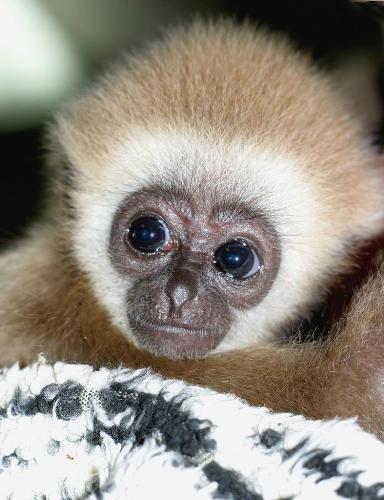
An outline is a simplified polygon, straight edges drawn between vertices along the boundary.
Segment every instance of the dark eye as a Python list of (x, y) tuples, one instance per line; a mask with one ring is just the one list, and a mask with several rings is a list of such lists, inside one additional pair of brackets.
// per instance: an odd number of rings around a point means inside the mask
[(245, 242), (240, 240), (232, 240), (219, 247), (215, 253), (214, 262), (217, 268), (221, 271), (237, 279), (245, 279), (250, 277), (257, 273), (260, 270), (261, 266), (260, 260), (255, 250)]
[(158, 253), (164, 250), (164, 249), (170, 240), (170, 232), (166, 225), (161, 219), (153, 217), (140, 217), (132, 222), (128, 229), (128, 237), (129, 241), (134, 248), (145, 253)]

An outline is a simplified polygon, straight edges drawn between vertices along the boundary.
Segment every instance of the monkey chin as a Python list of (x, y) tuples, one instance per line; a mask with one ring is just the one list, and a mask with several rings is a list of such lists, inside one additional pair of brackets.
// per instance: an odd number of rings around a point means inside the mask
[(175, 360), (200, 358), (206, 355), (219, 345), (224, 335), (202, 329), (194, 329), (182, 326), (158, 324), (150, 322), (138, 322), (131, 319), (130, 324), (136, 340), (141, 348), (158, 357), (163, 357)]

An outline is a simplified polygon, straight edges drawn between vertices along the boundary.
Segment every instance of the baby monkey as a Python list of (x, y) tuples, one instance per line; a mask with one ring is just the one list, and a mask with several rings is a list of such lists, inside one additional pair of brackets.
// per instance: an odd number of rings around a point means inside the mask
[(198, 23), (177, 31), (109, 73), (98, 84), (59, 115), (49, 137), (49, 163), (51, 183), (44, 219), (0, 258), (0, 363), (29, 362), (42, 351), (52, 360), (139, 367), (149, 366), (163, 374), (236, 394), (255, 404), (266, 405), (275, 410), (298, 412), (313, 417), (359, 415), (362, 424), (381, 435), (380, 358), (383, 354), (380, 330), (370, 331), (371, 316), (362, 323), (366, 310), (358, 297), (344, 326), (337, 326), (324, 343), (285, 344), (284, 332), (321, 302), (336, 276), (350, 267), (350, 257), (361, 241), (377, 235), (383, 228), (383, 172), (379, 169), (380, 159), (368, 142), (364, 121), (353, 114), (353, 106), (330, 79), (318, 70), (284, 38), (247, 25), (237, 26), (230, 22)]

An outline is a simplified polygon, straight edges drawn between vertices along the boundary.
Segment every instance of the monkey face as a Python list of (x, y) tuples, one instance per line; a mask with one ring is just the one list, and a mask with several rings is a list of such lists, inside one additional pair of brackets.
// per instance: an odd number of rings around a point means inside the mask
[(223, 200), (216, 190), (206, 191), (202, 186), (193, 193), (163, 186), (153, 186), (129, 197), (116, 214), (112, 229), (110, 249), (113, 261), (119, 273), (134, 278), (127, 299), (127, 318), (136, 340), (141, 346), (155, 354), (173, 358), (202, 356), (215, 349), (229, 331), (232, 321), (232, 311), (248, 309), (258, 304), (270, 289), (278, 268), (279, 258), (277, 235), (268, 223), (265, 217), (236, 198)]

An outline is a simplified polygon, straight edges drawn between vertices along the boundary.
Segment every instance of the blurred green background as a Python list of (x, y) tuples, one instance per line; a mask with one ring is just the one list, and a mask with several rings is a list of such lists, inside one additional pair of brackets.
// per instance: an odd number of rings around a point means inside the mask
[(302, 46), (311, 51), (321, 64), (339, 54), (354, 50), (378, 49), (381, 43), (379, 23), (373, 2), (368, 6), (357, 5), (345, 0), (278, 1), (208, 0), (0, 0), (0, 140), (1, 156), (0, 179), (0, 243), (8, 240), (19, 234), (38, 209), (38, 200), (42, 192), (41, 139), (44, 124), (60, 105), (125, 50), (131, 51), (157, 36), (168, 26), (193, 19), (197, 14), (204, 17), (228, 15), (240, 20), (245, 17), (270, 26), (275, 29), (286, 32)]

